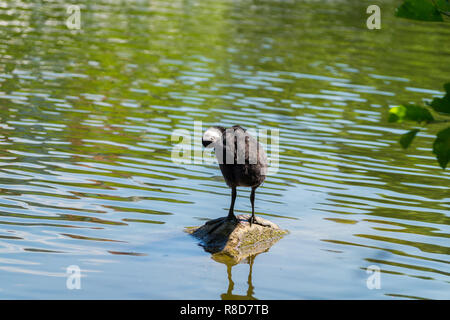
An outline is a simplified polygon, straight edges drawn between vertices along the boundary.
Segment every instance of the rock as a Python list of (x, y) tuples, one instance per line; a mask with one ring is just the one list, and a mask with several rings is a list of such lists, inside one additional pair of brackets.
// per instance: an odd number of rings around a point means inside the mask
[(256, 222), (250, 226), (248, 220), (251, 215), (238, 215), (236, 221), (232, 221), (228, 220), (224, 217), (208, 221), (203, 226), (186, 228), (186, 232), (192, 235), (201, 241), (200, 243), (206, 251), (212, 253), (214, 260), (225, 263), (238, 263), (250, 256), (266, 251), (274, 244), (285, 235), (289, 231), (280, 229), (276, 224), (260, 217), (256, 217)]

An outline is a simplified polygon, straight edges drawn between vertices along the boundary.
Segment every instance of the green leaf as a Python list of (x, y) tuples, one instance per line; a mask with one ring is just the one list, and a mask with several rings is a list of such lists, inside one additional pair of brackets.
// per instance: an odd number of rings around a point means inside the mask
[(406, 113), (406, 108), (403, 106), (400, 106), (396, 107), (392, 107), (389, 111), (389, 115), (388, 122), (402, 122), (405, 117)]
[(421, 129), (413, 129), (402, 135), (399, 141), (401, 145), (404, 149), (407, 149), (409, 147), (416, 135), (420, 130)]
[(438, 9), (434, 6), (432, 2), (428, 0), (405, 0), (396, 11), (396, 16), (409, 19), (427, 21), (443, 21), (442, 16)]
[(433, 144), (433, 152), (436, 156), (439, 163), (442, 168), (445, 169), (447, 165), (450, 160), (450, 127), (449, 127), (439, 132), (438, 132), (437, 136)]
[(441, 113), (445, 114), (450, 115), (450, 82), (444, 85), (444, 89), (446, 90), (446, 95), (442, 98), (434, 98), (430, 105), (435, 111)]
[(389, 115), (388, 122), (401, 122), (405, 120), (408, 121), (415, 121), (419, 123), (424, 122), (428, 123), (434, 121), (434, 119), (429, 110), (424, 107), (415, 105), (400, 105), (402, 106), (392, 107), (389, 111)]
[(440, 9), (442, 11), (450, 12), (450, 1), (448, 0), (435, 0), (436, 4), (437, 2), (438, 9)]

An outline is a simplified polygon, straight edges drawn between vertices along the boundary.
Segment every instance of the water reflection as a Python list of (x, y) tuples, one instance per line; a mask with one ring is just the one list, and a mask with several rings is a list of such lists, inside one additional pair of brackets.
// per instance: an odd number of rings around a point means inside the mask
[[(434, 135), (425, 129), (420, 132), (420, 142), (403, 151), (396, 142), (406, 128), (387, 124), (386, 112), (389, 105), (424, 100), (441, 95), (442, 84), (448, 81), (448, 39), (450, 35), (449, 25), (413, 23), (385, 14), (382, 32), (369, 32), (365, 27), (365, 4), (359, 1), (251, 1), (102, 1), (80, 0), (83, 28), (77, 33), (65, 28), (65, 4), (62, 0), (31, 2), (0, 0), (0, 233), (1, 297), (38, 298), (72, 297), (52, 275), (60, 275), (68, 265), (77, 264), (89, 270), (84, 261), (98, 260), (96, 274), (88, 277), (83, 295), (95, 298), (121, 293), (118, 298), (207, 298), (221, 294), (223, 285), (208, 275), (223, 271), (221, 263), (208, 264), (209, 257), (189, 240), (177, 238), (184, 226), (225, 215), (229, 202), (229, 193), (215, 165), (177, 165), (171, 161), (172, 133), (175, 129), (193, 130), (193, 121), (203, 121), (204, 126), (240, 124), (247, 128), (280, 129), (280, 171), (267, 179), (258, 196), (256, 213), (291, 231), (291, 235), (257, 260), (258, 271), (265, 275), (261, 281), (253, 277), (259, 298), (371, 298), (404, 297), (448, 298), (449, 233), (449, 171), (440, 170), (431, 152)], [(379, 292), (366, 290), (363, 280), (367, 263), (381, 265), (384, 287)], [(243, 190), (236, 207), (237, 213), (249, 213), (248, 194)], [(383, 12), (394, 12), (395, 4), (384, 3)], [(232, 295), (231, 266), (227, 291)], [(249, 285), (249, 297), (253, 297), (253, 285)], [(198, 271), (208, 267), (212, 273)]]
[(222, 293), (220, 296), (222, 300), (258, 300), (254, 295), (254, 287), (252, 281), (252, 276), (253, 264), (255, 259), (258, 254), (249, 256), (244, 260), (239, 263), (245, 263), (249, 265), (248, 277), (247, 282), (248, 288), (246, 294), (244, 295), (233, 294), (234, 286), (235, 284), (232, 279), (232, 267), (237, 264), (230, 263), (232, 262), (225, 263), (227, 270), (228, 287), (226, 293)]

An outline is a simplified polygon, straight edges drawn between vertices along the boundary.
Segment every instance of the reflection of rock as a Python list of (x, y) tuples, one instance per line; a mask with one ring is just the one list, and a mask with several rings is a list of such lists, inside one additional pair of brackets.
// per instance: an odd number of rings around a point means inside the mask
[(200, 240), (205, 250), (213, 254), (214, 260), (228, 264), (235, 264), (250, 256), (266, 251), (275, 243), (285, 235), (288, 231), (280, 229), (276, 224), (260, 217), (256, 217), (256, 221), (251, 227), (248, 221), (250, 215), (238, 215), (236, 221), (230, 221), (225, 218), (220, 218), (206, 222), (203, 226), (186, 228), (186, 231)]

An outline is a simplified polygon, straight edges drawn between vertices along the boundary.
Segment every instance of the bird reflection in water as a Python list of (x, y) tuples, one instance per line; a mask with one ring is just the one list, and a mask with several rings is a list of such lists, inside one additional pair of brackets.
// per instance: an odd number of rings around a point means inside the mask
[(258, 300), (254, 295), (254, 287), (252, 283), (252, 274), (253, 264), (255, 259), (258, 254), (254, 254), (256, 255), (251, 255), (246, 258), (238, 263), (247, 263), (249, 266), (248, 280), (247, 281), (248, 287), (246, 295), (233, 294), (234, 286), (235, 283), (232, 279), (232, 268), (237, 264), (236, 261), (228, 260), (230, 261), (219, 259), (221, 260), (216, 260), (213, 255), (213, 259), (221, 263), (225, 264), (227, 268), (228, 286), (226, 293), (221, 294), (221, 300)]

